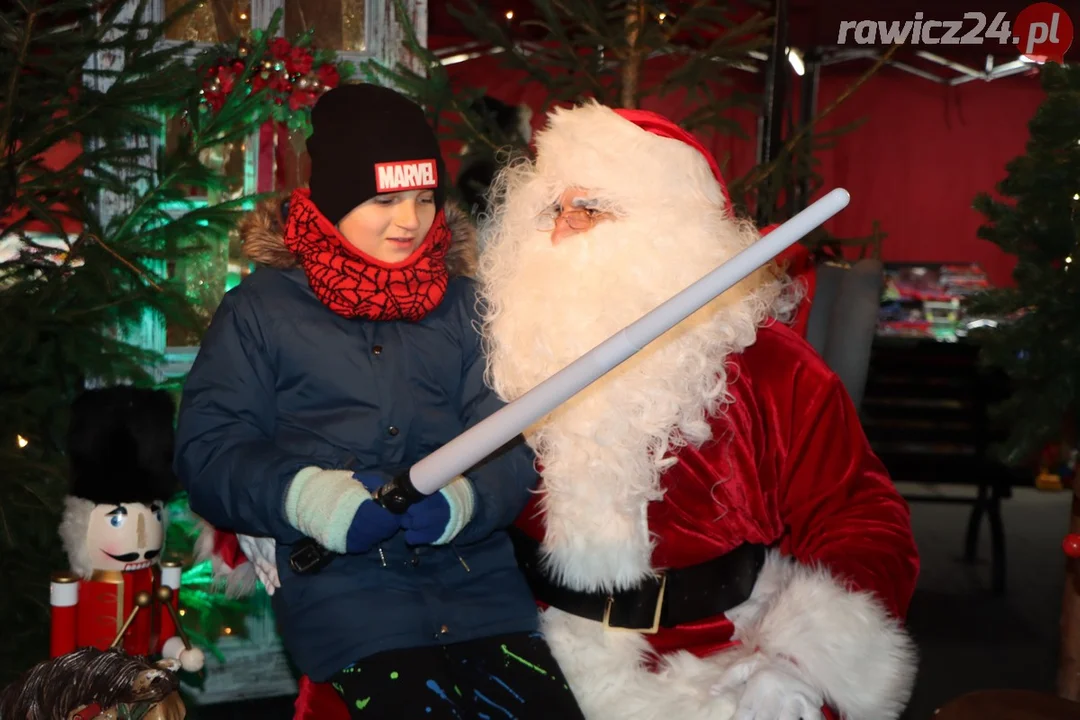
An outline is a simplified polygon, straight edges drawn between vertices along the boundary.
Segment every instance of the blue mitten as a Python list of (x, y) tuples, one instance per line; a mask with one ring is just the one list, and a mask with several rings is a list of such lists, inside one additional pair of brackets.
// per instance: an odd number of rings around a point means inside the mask
[[(395, 534), (402, 526), (401, 517), (390, 512), (373, 500), (361, 504), (356, 513), (348, 531), (346, 545), (349, 553), (361, 553), (366, 552), (379, 542)], [(354, 479), (360, 482), (369, 493), (373, 493), (384, 484), (386, 478), (376, 473), (363, 473), (359, 472), (354, 475)]]
[(366, 485), (369, 481), (377, 487), (380, 483), (376, 476), (356, 474), (345, 470), (326, 470), (316, 467), (302, 469), (293, 479), (286, 493), (285, 513), (290, 524), (309, 537), (316, 539), (327, 549), (338, 553), (365, 552), (377, 543), (391, 536), (401, 528), (400, 518), (386, 510), (374, 501)]
[(475, 495), (471, 484), (465, 477), (458, 477), (440, 491), (409, 507), (403, 517), (401, 525), (405, 530), (405, 541), (411, 545), (422, 545), (426, 544), (439, 545), (450, 543), (465, 527), (473, 516), (475, 505)]
[(347, 553), (363, 553), (369, 551), (373, 546), (395, 534), (402, 526), (401, 519), (372, 500), (368, 500), (360, 505), (347, 532), (346, 543)]

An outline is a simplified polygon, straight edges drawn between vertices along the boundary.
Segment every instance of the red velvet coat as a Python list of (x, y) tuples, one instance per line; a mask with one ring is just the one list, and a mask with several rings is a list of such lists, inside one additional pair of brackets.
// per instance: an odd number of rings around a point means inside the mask
[[(678, 462), (662, 476), (664, 499), (648, 506), (649, 529), (657, 541), (651, 557), (653, 570), (690, 566), (723, 554), (745, 542), (773, 545), (802, 568), (825, 567), (838, 590), (849, 592), (853, 601), (877, 603), (884, 630), (893, 631), (890, 622), (905, 615), (916, 581), (919, 564), (907, 506), (869, 446), (853, 404), (840, 381), (802, 338), (778, 323), (761, 329), (754, 345), (728, 361), (730, 403), (712, 423), (712, 439), (701, 448), (684, 448), (677, 452)], [(705, 658), (731, 645), (734, 625), (722, 616), (644, 636), (660, 655), (683, 649)], [(544, 538), (544, 519), (536, 502), (519, 517), (518, 525), (538, 541)], [(797, 660), (832, 665), (831, 671), (846, 671), (844, 658), (818, 658), (809, 649)], [(853, 654), (851, 672), (876, 659)], [(823, 631), (845, 618), (822, 615)], [(906, 656), (895, 671), (905, 673), (914, 657)], [(868, 646), (871, 655), (895, 653), (891, 646), (879, 652)], [(781, 625), (792, 618), (773, 616), (773, 623)], [(837, 611), (854, 611), (838, 602)], [(810, 648), (825, 637), (806, 642)], [(865, 698), (851, 700), (857, 707)]]

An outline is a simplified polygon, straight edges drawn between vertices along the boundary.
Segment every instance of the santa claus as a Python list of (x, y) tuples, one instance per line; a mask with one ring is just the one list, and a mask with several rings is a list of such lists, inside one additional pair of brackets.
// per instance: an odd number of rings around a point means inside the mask
[[(844, 387), (808, 344), (776, 319), (793, 305), (789, 282), (768, 267), (706, 306), (530, 428), (526, 434), (542, 465), (542, 484), (533, 504), (519, 520), (518, 554), (544, 612), (542, 629), (589, 719), (813, 720), (836, 713), (849, 720), (886, 720), (900, 716), (912, 689), (917, 655), (901, 624), (918, 575), (918, 560), (906, 505), (872, 452)], [(536, 140), (536, 161), (507, 167), (497, 182), (493, 213), (483, 229), (482, 282), (490, 383), (503, 398), (512, 401), (733, 256), (760, 237), (752, 224), (734, 217), (716, 161), (687, 133), (657, 114), (588, 105), (554, 112)]]

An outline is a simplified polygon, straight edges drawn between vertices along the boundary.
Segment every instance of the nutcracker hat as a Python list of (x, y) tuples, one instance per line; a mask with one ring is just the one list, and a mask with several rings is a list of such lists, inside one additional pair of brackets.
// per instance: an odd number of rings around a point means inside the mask
[(560, 187), (577, 187), (604, 191), (617, 200), (631, 204), (639, 201), (646, 204), (655, 203), (657, 198), (679, 196), (728, 209), (731, 205), (724, 180), (716, 160), (694, 136), (664, 116), (645, 110), (613, 109), (592, 101), (573, 108), (558, 108), (550, 113), (546, 127), (536, 135), (537, 171)]
[(68, 438), (68, 454), (72, 496), (86, 499), (96, 504), (165, 502), (177, 491), (178, 483), (172, 469), (175, 405), (170, 395), (162, 390), (140, 389), (126, 385), (84, 391), (72, 404)]

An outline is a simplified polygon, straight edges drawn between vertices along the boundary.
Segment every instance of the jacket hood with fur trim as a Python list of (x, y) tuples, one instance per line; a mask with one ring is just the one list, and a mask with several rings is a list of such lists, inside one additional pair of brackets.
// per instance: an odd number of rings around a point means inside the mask
[[(263, 202), (240, 222), (238, 227), (243, 255), (257, 264), (279, 269), (288, 269), (300, 266), (297, 257), (285, 246), (283, 208), (291, 195), (285, 193)], [(446, 260), (450, 277), (474, 277), (478, 259), (478, 245), (475, 231), (467, 214), (448, 202), (444, 207), (447, 223), (451, 230), (453, 241)]]

